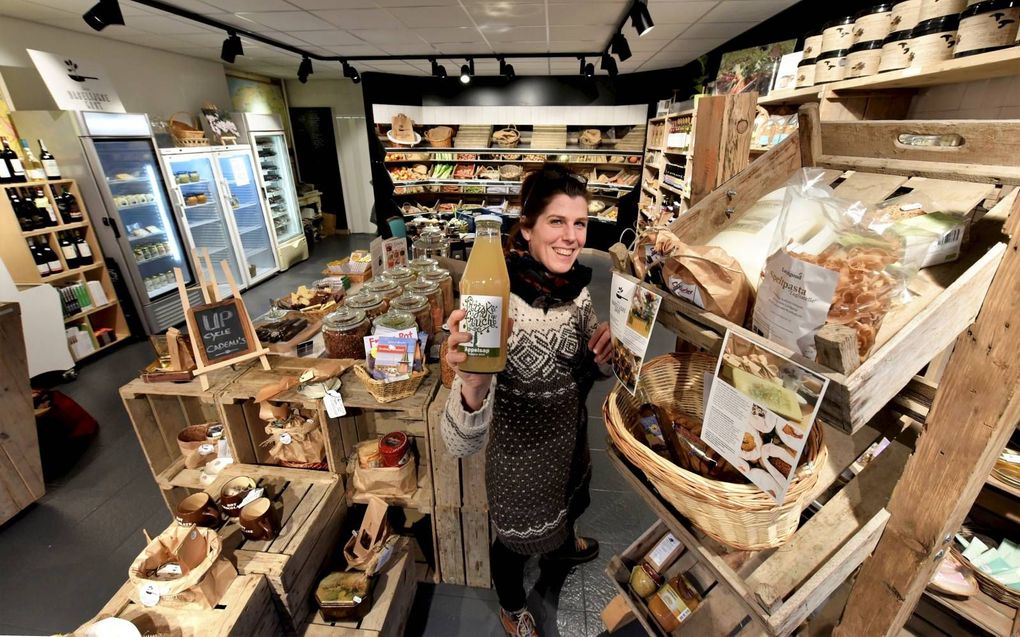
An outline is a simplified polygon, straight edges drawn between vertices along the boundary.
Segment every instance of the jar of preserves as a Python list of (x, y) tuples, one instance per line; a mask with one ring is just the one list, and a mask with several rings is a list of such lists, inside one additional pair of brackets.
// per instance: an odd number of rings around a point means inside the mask
[(420, 276), (428, 271), (438, 268), (438, 261), (432, 258), (426, 257), (419, 257), (411, 260), (408, 264), (408, 266), (416, 275)]
[(700, 597), (682, 573), (671, 579), (664, 585), (648, 601), (648, 609), (661, 628), (668, 633), (675, 631), (694, 611), (700, 603)]
[(364, 337), (369, 335), (370, 323), (363, 310), (344, 306), (324, 317), (322, 327), (323, 338), (328, 358), (346, 358), (365, 359)]
[(647, 599), (656, 593), (664, 582), (663, 577), (656, 572), (651, 566), (646, 563), (641, 563), (633, 567), (629, 581), (630, 586), (635, 593), (643, 599)]
[(406, 285), (416, 280), (417, 276), (409, 267), (403, 266), (397, 266), (386, 270), (385, 276), (402, 288)]
[(401, 287), (387, 276), (383, 275), (372, 279), (364, 284), (364, 290), (380, 296), (386, 301), (387, 310), (390, 302), (402, 293)]
[(440, 330), (445, 320), (444, 307), (444, 303), (442, 291), (437, 283), (424, 280), (420, 280), (405, 286), (405, 292), (425, 297), (428, 301), (431, 312), (431, 318), (433, 330), (430, 332), (430, 336), (434, 336), (436, 332)]
[(417, 329), (415, 319), (413, 315), (407, 312), (393, 309), (378, 317), (372, 322), (373, 326), (372, 331), (374, 335), (384, 335), (390, 332), (396, 332), (413, 329)]
[(393, 300), (390, 306), (394, 309), (409, 313), (414, 317), (418, 330), (425, 332), (430, 335), (434, 334), (434, 330), (430, 303), (426, 297), (405, 292), (405, 293)]
[(449, 271), (441, 268), (437, 268), (423, 273), (421, 276), (424, 280), (437, 283), (442, 291), (443, 299), (443, 309), (444, 323), (446, 318), (456, 308), (454, 296), (454, 288), (452, 276)]
[(370, 321), (386, 312), (387, 309), (385, 300), (379, 295), (366, 291), (362, 291), (347, 298), (345, 305), (350, 308), (362, 310)]

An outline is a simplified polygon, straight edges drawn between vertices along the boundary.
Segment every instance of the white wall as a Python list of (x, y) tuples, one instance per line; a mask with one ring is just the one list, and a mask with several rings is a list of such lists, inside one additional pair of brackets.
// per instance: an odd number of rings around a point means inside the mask
[(107, 73), (126, 110), (167, 117), (177, 111), (197, 113), (205, 100), (227, 108), (231, 106), (223, 67), (220, 63), (186, 56), (118, 41), (105, 37), (56, 28), (3, 15), (0, 19), (0, 70), (11, 96), (14, 110), (54, 110), (56, 106), (26, 51), (28, 48), (92, 59), (100, 63)]
[(301, 108), (330, 107), (334, 118), (334, 132), (337, 142), (344, 203), (347, 213), (347, 225), (352, 233), (376, 233), (376, 228), (369, 219), (374, 198), (371, 186), (371, 175), (367, 127), (361, 86), (346, 79), (311, 80), (305, 84), (292, 80), (286, 80), (285, 87), (289, 106)]
[(450, 124), (490, 124), (494, 122), (511, 122), (521, 125), (563, 124), (579, 126), (644, 125), (647, 119), (647, 104), (608, 106), (471, 106), (467, 107), (445, 106), (418, 106), (373, 104), (374, 120), (378, 123), (388, 122), (397, 114), (404, 113), (417, 124), (427, 125)]
[(913, 100), (909, 114), (910, 119), (1020, 119), (1020, 75), (1008, 77), (934, 87), (922, 90)]

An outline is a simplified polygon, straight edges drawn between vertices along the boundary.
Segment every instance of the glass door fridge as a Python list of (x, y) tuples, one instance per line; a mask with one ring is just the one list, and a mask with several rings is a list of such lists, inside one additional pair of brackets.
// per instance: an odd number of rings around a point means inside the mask
[(186, 148), (162, 150), (167, 173), (171, 183), (175, 207), (197, 267), (201, 269), (207, 280), (212, 280), (214, 274), (207, 271), (204, 254), (207, 249), (221, 296), (229, 296), (230, 287), (223, 274), (220, 263), (226, 260), (238, 286), (243, 289), (247, 280), (242, 274), (226, 215), (213, 155), (208, 148), (194, 149)]
[(261, 197), (253, 163), (251, 147), (247, 146), (232, 146), (215, 152), (214, 156), (220, 177), (220, 195), (234, 235), (239, 264), (248, 286), (253, 285), (279, 271), (275, 238), (271, 231), (269, 218)]

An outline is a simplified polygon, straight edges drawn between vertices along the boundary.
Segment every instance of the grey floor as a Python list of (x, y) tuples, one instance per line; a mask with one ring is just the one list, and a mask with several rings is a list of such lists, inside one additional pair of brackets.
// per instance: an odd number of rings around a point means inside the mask
[[(126, 580), (128, 566), (144, 546), (143, 529), (157, 533), (171, 522), (116, 391), (150, 361), (153, 353), (146, 341), (121, 346), (95, 362), (81, 366), (77, 380), (58, 387), (100, 421), (100, 435), (68, 475), (47, 485), (47, 493), (39, 502), (0, 528), (0, 634), (39, 635), (70, 631), (94, 615)], [(539, 620), (543, 637), (595, 636), (605, 632), (599, 614), (614, 592), (603, 571), (610, 557), (624, 548), (654, 521), (653, 515), (610, 465), (605, 453), (605, 431), (600, 416), (588, 421), (594, 468), (591, 506), (579, 523), (581, 532), (601, 541), (600, 559), (566, 573), (541, 573), (535, 560), (528, 567), (529, 604)], [(435, 637), (500, 635), (494, 591), (446, 585), (420, 585), (407, 631), (409, 635)], [(319, 277), (326, 262), (368, 245), (370, 235), (328, 239), (315, 246), (311, 259), (243, 294), (253, 316), (268, 308), (269, 300)], [(596, 273), (590, 288), (601, 318), (608, 318), (609, 258), (596, 256), (582, 258)], [(597, 384), (588, 400), (589, 414), (596, 416), (611, 384), (607, 381)], [(662, 329), (654, 333), (649, 356), (672, 350), (672, 336)], [(629, 637), (644, 634), (635, 623), (614, 634)]]

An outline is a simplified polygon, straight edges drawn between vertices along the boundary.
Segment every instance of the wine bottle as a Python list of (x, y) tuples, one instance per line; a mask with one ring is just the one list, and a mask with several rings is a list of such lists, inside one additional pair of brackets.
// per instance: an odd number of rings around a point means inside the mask
[(20, 141), (25, 159), (24, 167), (28, 181), (43, 181), (47, 179), (42, 162), (35, 158), (27, 140), (23, 138), (18, 141)]
[(39, 272), (40, 276), (48, 276), (51, 272), (48, 261), (32, 238), (28, 238), (27, 242), (30, 252)]
[(78, 256), (79, 267), (92, 264), (95, 261), (89, 245), (82, 231), (77, 231), (75, 234), (75, 244)]
[(61, 252), (68, 267), (72, 269), (79, 267), (78, 257), (75, 245), (68, 236), (68, 233), (64, 232), (58, 235), (58, 240)]
[(21, 183), (26, 181), (26, 177), (24, 168), (17, 154), (11, 148), (6, 138), (2, 138), (2, 143), (3, 149), (0, 153), (0, 159), (6, 165), (7, 171), (10, 175), (8, 179), (8, 183)]
[(56, 226), (58, 223), (57, 215), (50, 201), (47, 197), (42, 187), (36, 189), (34, 202), (35, 206), (43, 211), (43, 216), (47, 226)]
[(31, 217), (25, 215), (21, 200), (15, 189), (12, 188), (7, 190), (7, 195), (12, 209), (16, 217), (22, 231), (29, 231), (34, 229)]
[(41, 239), (39, 248), (47, 263), (51, 274), (57, 274), (63, 272), (65, 269), (55, 251), (54, 252), (45, 238)]
[(68, 186), (63, 186), (61, 195), (59, 195), (58, 201), (62, 201), (68, 212), (68, 216), (69, 220), (65, 220), (66, 223), (75, 223), (84, 221), (84, 216), (75, 196), (69, 190)]
[(46, 179), (57, 180), (61, 179), (61, 175), (59, 167), (53, 155), (48, 150), (43, 141), (40, 138), (38, 141), (40, 149), (40, 158)]
[(21, 206), (24, 216), (29, 219), (33, 229), (39, 229), (47, 227), (49, 224), (44, 212), (41, 208), (37, 207), (33, 195), (30, 191), (19, 189)]
[(0, 184), (6, 184), (12, 182), (12, 176), (9, 168), (3, 156), (2, 152), (0, 152)]

